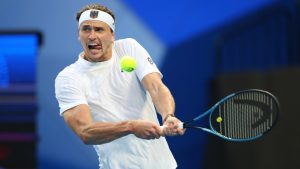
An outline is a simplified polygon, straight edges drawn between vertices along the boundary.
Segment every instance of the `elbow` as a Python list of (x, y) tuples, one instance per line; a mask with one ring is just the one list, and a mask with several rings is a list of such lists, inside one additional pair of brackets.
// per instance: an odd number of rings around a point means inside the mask
[(84, 144), (89, 145), (93, 144), (92, 138), (90, 137), (87, 131), (88, 130), (82, 130), (79, 134), (79, 136), (81, 140)]
[(79, 136), (82, 142), (87, 145), (90, 145), (91, 143), (90, 139), (84, 134), (80, 134)]

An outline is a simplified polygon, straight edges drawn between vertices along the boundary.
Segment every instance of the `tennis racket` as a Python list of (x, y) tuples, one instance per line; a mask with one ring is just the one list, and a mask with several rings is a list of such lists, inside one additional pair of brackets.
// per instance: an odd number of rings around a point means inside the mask
[[(190, 128), (199, 129), (220, 137), (226, 140), (233, 141), (250, 141), (261, 137), (271, 130), (278, 118), (279, 114), (279, 103), (276, 97), (270, 93), (266, 91), (255, 89), (251, 89), (233, 93), (225, 97), (204, 113), (200, 115), (189, 121), (180, 124), (180, 127), (186, 128)], [(198, 120), (207, 115), (209, 115), (209, 128), (200, 127), (195, 124)]]

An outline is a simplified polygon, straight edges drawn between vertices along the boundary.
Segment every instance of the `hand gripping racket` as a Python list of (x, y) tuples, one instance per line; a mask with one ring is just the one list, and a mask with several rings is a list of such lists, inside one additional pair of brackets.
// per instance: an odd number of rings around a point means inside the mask
[[(272, 129), (277, 120), (279, 113), (279, 105), (278, 101), (276, 97), (270, 93), (266, 91), (255, 89), (250, 89), (234, 93), (233, 93), (225, 97), (204, 113), (200, 115), (189, 121), (185, 122), (181, 124), (183, 128), (190, 128), (199, 129), (210, 133), (230, 141), (250, 141), (259, 138), (265, 134)], [(210, 128), (206, 128), (195, 125), (195, 122), (207, 115), (209, 115), (209, 124)]]

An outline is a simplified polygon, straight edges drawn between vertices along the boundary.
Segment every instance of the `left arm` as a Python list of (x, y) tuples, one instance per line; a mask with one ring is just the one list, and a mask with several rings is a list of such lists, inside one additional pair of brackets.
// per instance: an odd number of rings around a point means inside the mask
[(179, 124), (181, 121), (177, 119), (174, 115), (175, 109), (175, 103), (172, 94), (162, 81), (160, 75), (157, 73), (149, 73), (151, 74), (147, 74), (142, 80), (142, 83), (145, 89), (149, 92), (155, 107), (162, 117), (164, 121), (164, 126), (168, 126), (164, 129), (164, 134), (169, 135), (175, 135), (180, 134), (181, 136), (184, 132), (184, 129), (178, 128)]

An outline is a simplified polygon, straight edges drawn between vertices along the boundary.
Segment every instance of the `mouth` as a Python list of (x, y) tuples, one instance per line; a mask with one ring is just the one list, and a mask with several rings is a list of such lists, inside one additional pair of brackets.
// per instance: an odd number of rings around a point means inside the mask
[(89, 44), (87, 45), (88, 49), (95, 49), (99, 50), (102, 49), (102, 45), (98, 44)]

